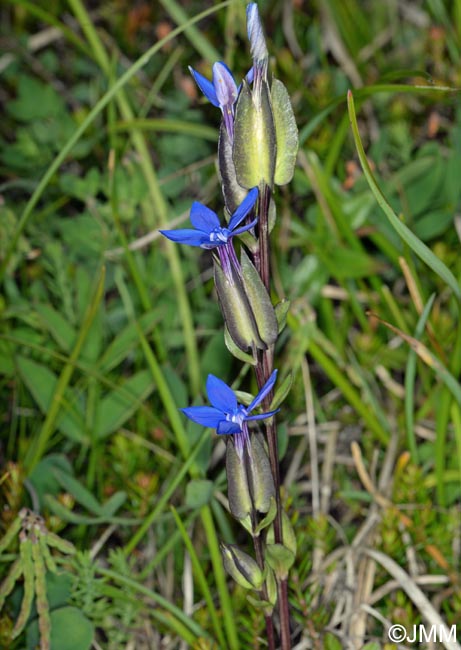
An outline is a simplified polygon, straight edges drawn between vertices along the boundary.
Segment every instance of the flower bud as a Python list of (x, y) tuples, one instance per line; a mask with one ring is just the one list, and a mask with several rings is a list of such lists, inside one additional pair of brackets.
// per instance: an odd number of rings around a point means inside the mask
[(221, 548), (224, 566), (226, 570), (238, 584), (247, 589), (254, 589), (259, 590), (263, 582), (263, 573), (254, 559), (235, 545), (227, 545), (221, 542)]
[(235, 343), (241, 350), (245, 351), (251, 348), (265, 349), (266, 345), (260, 338), (253, 314), (241, 280), (234, 268), (230, 268), (230, 277), (225, 274), (219, 263), (215, 260), (214, 267), (214, 274), (215, 284), (222, 313), (230, 335)]
[(256, 269), (242, 248), (241, 257), (242, 278), (246, 295), (250, 304), (259, 335), (262, 341), (268, 346), (274, 344), (278, 336), (278, 325), (275, 311), (267, 291)]
[(251, 55), (254, 61), (259, 64), (267, 60), (269, 55), (266, 44), (263, 30), (259, 14), (257, 3), (250, 3), (247, 7), (246, 11), (247, 15), (247, 28), (248, 38), (250, 42), (250, 49)]
[(226, 470), (228, 485), (228, 496), (230, 511), (235, 518), (242, 520), (246, 518), (253, 510), (253, 506), (248, 481), (246, 463), (239, 456), (237, 452), (233, 441), (229, 440), (227, 444), (226, 455)]
[(255, 433), (251, 435), (250, 444), (250, 454), (248, 460), (248, 475), (253, 503), (256, 510), (262, 513), (267, 513), (271, 505), (271, 498), (275, 498), (275, 488), (268, 454), (263, 442), (263, 435)]
[(264, 79), (251, 91), (248, 84), (244, 81), (235, 109), (233, 154), (236, 176), (238, 184), (248, 189), (265, 183), (268, 187), (273, 188), (276, 157), (276, 137), (269, 90), (268, 82)]
[(220, 62), (216, 62), (213, 66), (212, 71), (212, 81), (216, 92), (216, 96), (220, 106), (231, 110), (231, 108), (236, 101), (238, 92), (236, 84), (230, 71), (224, 63)]

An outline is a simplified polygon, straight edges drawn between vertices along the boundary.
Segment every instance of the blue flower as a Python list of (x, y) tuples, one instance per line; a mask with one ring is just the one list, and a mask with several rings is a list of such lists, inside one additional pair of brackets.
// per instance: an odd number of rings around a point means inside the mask
[(197, 201), (193, 203), (190, 214), (190, 220), (195, 229), (159, 230), (163, 235), (172, 241), (192, 246), (210, 249), (222, 247), (228, 244), (233, 237), (251, 229), (257, 223), (257, 218), (248, 224), (238, 227), (253, 207), (258, 197), (258, 188), (255, 187), (249, 191), (245, 198), (233, 214), (227, 227), (221, 227), (218, 216), (210, 209)]
[[(200, 89), (208, 100), (222, 111), (224, 123), (229, 136), (232, 142), (233, 136), (234, 106), (237, 100), (240, 89), (236, 84), (232, 73), (226, 64), (222, 61), (214, 63), (212, 70), (212, 79), (211, 81), (189, 66), (190, 71)], [(246, 78), (249, 83), (253, 80), (253, 69), (251, 69)]]
[(249, 440), (248, 421), (261, 420), (271, 417), (280, 409), (254, 415), (250, 413), (258, 406), (271, 391), (275, 383), (278, 370), (274, 370), (267, 381), (250, 404), (246, 407), (238, 403), (235, 393), (227, 384), (212, 374), (208, 376), (206, 387), (209, 400), (213, 406), (204, 406), (188, 407), (181, 409), (188, 418), (197, 423), (207, 427), (215, 428), (220, 435), (233, 435), (237, 452), (242, 458), (245, 446)]

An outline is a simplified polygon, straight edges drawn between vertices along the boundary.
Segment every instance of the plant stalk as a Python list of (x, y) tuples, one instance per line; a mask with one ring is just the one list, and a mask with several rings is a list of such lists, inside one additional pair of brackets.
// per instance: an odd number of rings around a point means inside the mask
[[(276, 650), (275, 639), (275, 633), (272, 614), (265, 613), (266, 634), (268, 643), (269, 650)], [(264, 571), (264, 560), (261, 536), (253, 534), (253, 541), (257, 563), (261, 570)], [(268, 596), (267, 589), (264, 582), (260, 594), (262, 599), (268, 601)], [(256, 521), (255, 512), (252, 513), (252, 526), (254, 531), (256, 527)]]
[[(269, 209), (271, 190), (264, 181), (260, 188), (259, 213), (259, 248), (255, 260), (263, 283), (270, 296), (270, 253), (269, 230)], [(283, 544), (282, 517), (282, 508), (280, 492), (280, 476), (276, 421), (274, 416), (265, 424), (269, 453), (269, 457), (275, 488), (277, 512), (274, 521), (274, 539), (276, 544)], [(278, 603), (280, 622), (281, 650), (291, 650), (290, 619), (288, 596), (288, 585), (287, 580), (280, 580), (278, 584)], [(260, 353), (255, 371), (259, 390), (263, 386), (270, 376), (273, 370), (274, 361), (273, 346)], [(271, 390), (263, 402), (263, 408), (269, 410), (273, 395)]]

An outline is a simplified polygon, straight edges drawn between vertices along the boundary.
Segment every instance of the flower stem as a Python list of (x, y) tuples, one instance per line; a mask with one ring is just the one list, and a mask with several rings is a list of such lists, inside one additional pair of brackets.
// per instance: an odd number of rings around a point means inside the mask
[[(266, 632), (269, 650), (276, 650), (274, 625), (273, 623), (272, 614), (265, 614)], [(257, 563), (261, 570), (264, 570), (264, 559), (261, 539), (259, 535), (253, 535), (253, 540), (256, 558)], [(268, 596), (267, 589), (265, 584), (263, 584), (260, 594), (262, 599), (268, 601)], [(253, 515), (253, 530), (256, 523)]]
[[(271, 189), (263, 182), (260, 188), (259, 210), (259, 245), (255, 260), (258, 269), (263, 283), (270, 296), (270, 254), (269, 231), (269, 210)], [(280, 492), (280, 478), (277, 433), (275, 418), (273, 417), (265, 424), (269, 453), (269, 458), (274, 481), (275, 489), (277, 512), (274, 522), (274, 539), (276, 544), (283, 544), (282, 517), (282, 508)], [(281, 650), (291, 650), (289, 601), (288, 597), (288, 580), (280, 580), (278, 584), (278, 603), (280, 622)], [(273, 370), (273, 347), (270, 347), (259, 354), (255, 370), (258, 386), (260, 390), (270, 376)], [(263, 408), (269, 410), (274, 391), (270, 391), (263, 403)]]

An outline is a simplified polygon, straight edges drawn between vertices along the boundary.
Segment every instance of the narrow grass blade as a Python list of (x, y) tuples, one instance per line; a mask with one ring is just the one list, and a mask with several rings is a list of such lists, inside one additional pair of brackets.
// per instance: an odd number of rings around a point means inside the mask
[(365, 153), (358, 129), (352, 92), (350, 90), (347, 97), (349, 114), (355, 143), (363, 171), (370, 187), (378, 203), (393, 227), (403, 240), (452, 290), (458, 300), (461, 300), (461, 290), (459, 284), (454, 276), (448, 268), (432, 252), (428, 247), (415, 236), (412, 232), (398, 217), (395, 213), (382, 192), (375, 179)]
[(411, 347), (427, 366), (433, 369), (437, 375), (447, 387), (458, 404), (461, 406), (461, 386), (455, 377), (427, 347), (415, 338), (408, 335), (403, 332), (389, 323), (381, 319), (375, 314), (370, 313), (370, 315), (403, 339)]
[[(407, 438), (412, 458), (414, 463), (418, 463), (419, 459), (416, 441), (414, 431), (414, 388), (416, 369), (416, 361), (417, 357), (416, 352), (412, 349), (409, 353), (406, 366), (405, 377), (405, 417), (407, 432)], [(433, 294), (427, 303), (416, 325), (414, 338), (418, 340), (422, 335), (435, 298), (435, 294)]]
[(145, 118), (147, 119), (135, 119), (127, 121), (120, 121), (115, 123), (113, 128), (115, 132), (125, 131), (129, 131), (133, 129), (137, 129), (141, 131), (168, 132), (177, 134), (180, 133), (193, 137), (210, 141), (216, 143), (218, 136), (216, 129), (205, 125), (189, 122), (182, 120)]
[(54, 430), (56, 420), (61, 408), (65, 391), (70, 381), (75, 368), (75, 362), (78, 358), (100, 305), (104, 290), (105, 269), (104, 266), (101, 270), (92, 299), (88, 307), (82, 323), (80, 331), (69, 359), (62, 371), (56, 386), (50, 408), (47, 414), (46, 418), (35, 442), (26, 458), (25, 464), (29, 474), (42, 457), (45, 452), (47, 444)]
[(210, 617), (222, 650), (224, 650), (228, 647), (223, 634), (221, 625), (219, 621), (218, 616), (208, 584), (206, 577), (192, 542), (183, 523), (178, 514), (177, 510), (173, 506), (169, 506), (173, 515), (177, 526), (179, 530), (184, 543), (190, 556), (193, 568), (201, 591), (206, 603)]
[(193, 450), (189, 453), (186, 461), (182, 464), (181, 468), (176, 475), (174, 479), (163, 492), (154, 508), (145, 519), (143, 523), (132, 538), (124, 548), (124, 554), (128, 555), (132, 552), (166, 506), (173, 493), (190, 470), (194, 463), (196, 457), (205, 441), (209, 436), (209, 430), (205, 429)]
[(183, 28), (185, 34), (198, 53), (211, 64), (221, 59), (221, 55), (203, 36), (191, 22), (188, 16), (180, 4), (174, 0), (159, 0), (163, 7), (178, 26)]
[[(150, 599), (168, 612), (193, 634), (195, 638), (209, 638), (209, 634), (197, 623), (188, 616), (179, 608), (167, 599), (141, 584), (135, 580), (120, 574), (112, 570), (103, 568), (98, 566), (96, 570), (97, 573), (118, 583), (124, 585)], [(164, 617), (164, 624), (168, 626), (170, 618)], [(179, 630), (178, 626), (174, 626), (175, 631)], [(190, 641), (190, 638), (186, 640)]]

